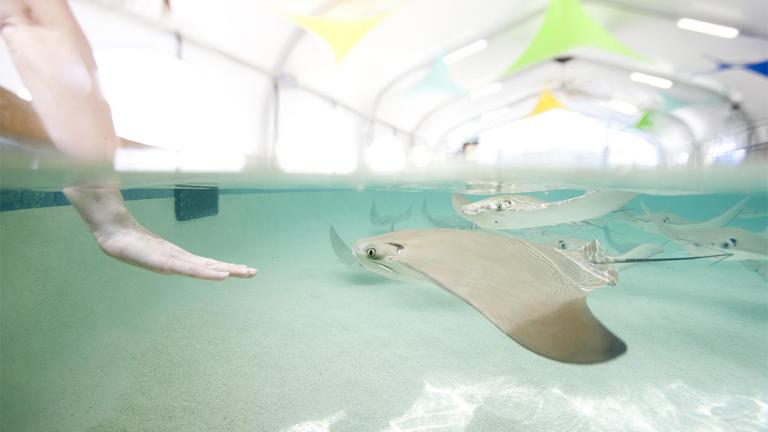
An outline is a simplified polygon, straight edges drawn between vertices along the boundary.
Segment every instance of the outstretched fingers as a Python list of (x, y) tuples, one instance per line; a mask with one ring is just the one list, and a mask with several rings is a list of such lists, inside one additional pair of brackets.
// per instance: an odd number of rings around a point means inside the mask
[(183, 250), (184, 254), (180, 258), (192, 264), (216, 271), (229, 273), (228, 274), (233, 277), (244, 278), (252, 278), (257, 272), (257, 270), (244, 265), (227, 263), (216, 260), (195, 255)]
[(227, 279), (230, 275), (228, 272), (216, 270), (187, 262), (178, 259), (170, 258), (163, 267), (163, 273), (187, 276), (199, 279), (217, 281)]

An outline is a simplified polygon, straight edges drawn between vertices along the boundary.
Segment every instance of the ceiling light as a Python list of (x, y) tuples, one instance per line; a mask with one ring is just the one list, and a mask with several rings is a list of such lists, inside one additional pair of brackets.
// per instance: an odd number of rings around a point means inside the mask
[(443, 59), (444, 64), (450, 64), (455, 63), (463, 59), (479, 52), (487, 48), (488, 42), (484, 39), (474, 42), (447, 55)]
[(491, 95), (501, 91), (502, 87), (501, 83), (492, 83), (475, 89), (470, 92), (470, 98), (475, 99)]
[(672, 87), (673, 83), (671, 80), (659, 77), (638, 72), (635, 72), (630, 75), (630, 79), (636, 82), (645, 84), (664, 89), (668, 89)]
[(677, 23), (677, 27), (681, 29), (697, 32), (730, 39), (737, 37), (740, 33), (739, 29), (735, 28), (689, 18), (682, 18)]

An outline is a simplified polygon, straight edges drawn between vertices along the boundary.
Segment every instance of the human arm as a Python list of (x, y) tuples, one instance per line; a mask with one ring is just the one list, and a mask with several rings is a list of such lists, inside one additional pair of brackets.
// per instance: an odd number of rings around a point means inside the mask
[[(49, 139), (58, 149), (81, 160), (106, 163), (111, 162), (119, 143), (113, 124), (110, 109), (99, 87), (96, 65), (91, 48), (65, 0), (0, 0), (0, 31), (23, 82), (31, 94), (34, 107)], [(194, 255), (155, 235), (141, 226), (129, 213), (116, 186), (111, 184), (93, 185), (80, 184), (64, 189), (66, 195), (85, 221), (102, 249), (112, 257), (140, 267), (163, 273), (177, 274), (206, 279), (223, 279), (229, 276), (248, 277), (255, 275), (256, 270), (243, 266), (224, 263)]]

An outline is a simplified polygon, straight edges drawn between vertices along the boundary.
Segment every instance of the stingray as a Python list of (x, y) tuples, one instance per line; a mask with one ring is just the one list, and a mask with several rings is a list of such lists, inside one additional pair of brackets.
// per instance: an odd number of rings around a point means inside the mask
[[(603, 227), (604, 237), (608, 245), (613, 249), (618, 252), (627, 253), (642, 245), (640, 245), (633, 243), (620, 243), (615, 240), (612, 234), (612, 231), (607, 228), (608, 227)], [(656, 246), (662, 250), (663, 252), (663, 246)]]
[(413, 204), (411, 204), (408, 210), (398, 215), (388, 216), (381, 215), (377, 212), (375, 201), (372, 205), (370, 215), (370, 220), (373, 225), (382, 226), (390, 226), (390, 231), (394, 231), (395, 227), (395, 224), (402, 222), (409, 219), (413, 208)]
[(686, 248), (691, 255), (706, 253), (723, 253), (728, 255), (729, 260), (747, 261), (752, 260), (763, 261), (768, 260), (768, 236), (762, 233), (754, 233), (740, 228), (726, 227), (687, 229), (683, 229), (664, 223), (651, 213), (644, 204), (641, 204), (646, 214), (653, 222), (662, 234)]
[(354, 257), (369, 271), (396, 280), (432, 282), (470, 304), (503, 332), (528, 350), (554, 360), (568, 363), (587, 364), (605, 362), (623, 354), (627, 349), (625, 343), (594, 317), (587, 305), (586, 297), (594, 289), (617, 284), (619, 275), (617, 265), (644, 262), (695, 259), (700, 257), (668, 258), (624, 258), (608, 257), (596, 239), (577, 251), (562, 251), (546, 245), (539, 245), (497, 233), (436, 228), (436, 229), (398, 231), (358, 241), (353, 248)]
[(471, 202), (461, 195), (453, 195), (452, 201), (455, 211), (462, 217), (482, 228), (495, 230), (504, 229), (521, 229), (578, 222), (601, 217), (623, 207), (638, 194), (620, 191), (589, 191), (582, 195), (574, 198), (551, 202), (530, 196), (522, 195), (499, 195), (475, 202)]
[(768, 212), (767, 212), (753, 208), (744, 208), (737, 218), (744, 219), (768, 219)]
[[(613, 265), (618, 269), (625, 269), (633, 266), (641, 262), (634, 259), (648, 258), (659, 254), (664, 251), (664, 247), (651, 243), (646, 243), (637, 245), (624, 245), (624, 250), (616, 250), (623, 254), (613, 257), (616, 261)], [(560, 250), (576, 250), (585, 247), (591, 241), (575, 238), (563, 237), (548, 243), (548, 245)], [(606, 231), (606, 235), (609, 235), (609, 231)]]
[(732, 207), (720, 215), (708, 220), (701, 222), (693, 222), (673, 213), (663, 212), (653, 213), (647, 212), (643, 215), (636, 215), (626, 214), (626, 221), (637, 225), (642, 229), (648, 232), (655, 233), (659, 232), (655, 222), (681, 230), (692, 230), (722, 227), (726, 225), (736, 218), (741, 213), (749, 198), (744, 198), (738, 202)]

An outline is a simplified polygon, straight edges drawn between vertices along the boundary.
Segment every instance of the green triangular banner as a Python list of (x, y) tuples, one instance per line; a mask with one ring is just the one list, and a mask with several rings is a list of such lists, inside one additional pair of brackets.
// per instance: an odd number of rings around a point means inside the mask
[(646, 110), (642, 116), (635, 125), (635, 128), (639, 130), (648, 130), (653, 128), (655, 124), (653, 118), (653, 110)]
[(529, 46), (511, 66), (507, 69), (505, 74), (510, 74), (527, 66), (559, 56), (576, 47), (589, 46), (622, 55), (639, 58), (639, 56), (616, 39), (599, 23), (587, 14), (579, 0), (550, 0), (550, 4), (541, 27)]

